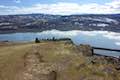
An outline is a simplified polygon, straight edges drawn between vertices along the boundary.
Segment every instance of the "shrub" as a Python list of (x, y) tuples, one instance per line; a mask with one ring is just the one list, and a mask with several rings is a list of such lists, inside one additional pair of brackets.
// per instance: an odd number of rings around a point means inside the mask
[(55, 37), (54, 36), (52, 40), (55, 41)]
[(39, 39), (37, 37), (35, 40), (35, 43), (40, 43)]

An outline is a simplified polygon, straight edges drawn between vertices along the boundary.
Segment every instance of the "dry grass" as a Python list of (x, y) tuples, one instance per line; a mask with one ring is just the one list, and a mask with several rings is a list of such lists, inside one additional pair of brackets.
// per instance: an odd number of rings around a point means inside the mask
[(18, 72), (19, 73), (23, 68), (24, 62), (23, 57), (26, 52), (30, 50), (28, 49), (30, 49), (32, 45), (35, 45), (33, 44), (27, 44), (23, 45), (15, 45), (11, 46), (10, 44), (10, 46), (8, 45), (0, 48), (0, 80), (14, 80), (14, 79)]
[[(99, 64), (101, 63), (95, 64), (87, 64), (86, 59), (87, 58), (81, 55), (81, 54), (74, 45), (70, 44), (66, 44), (66, 42), (62, 41), (58, 42), (54, 42), (50, 41), (51, 42), (44, 42), (44, 41), (42, 42), (37, 44), (33, 43), (18, 44), (12, 45), (5, 45), (0, 47), (0, 80), (18, 80), (17, 77), (19, 77), (25, 69), (24, 68), (24, 64), (25, 62), (24, 57), (26, 54), (27, 53), (34, 53), (38, 52), (41, 56), (42, 60), (46, 63), (57, 63), (61, 67), (60, 70), (57, 70), (58, 76), (57, 75), (57, 80), (120, 80), (120, 76), (119, 78), (120, 72), (115, 70), (114, 71), (114, 66), (110, 64)], [(106, 69), (110, 68), (111, 72), (109, 72), (105, 71), (105, 67)]]

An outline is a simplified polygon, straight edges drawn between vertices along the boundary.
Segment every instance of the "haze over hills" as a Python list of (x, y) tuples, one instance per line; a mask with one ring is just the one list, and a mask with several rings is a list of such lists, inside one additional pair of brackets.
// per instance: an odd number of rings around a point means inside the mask
[(32, 31), (36, 32), (41, 31), (54, 29), (61, 30), (83, 30), (87, 31), (96, 30), (107, 31), (120, 32), (120, 14), (91, 14), (75, 15), (69, 15), (65, 16), (61, 15), (57, 15), (41, 14), (26, 14), (22, 15), (1, 15), (0, 18), (0, 33), (11, 32), (34, 32)]

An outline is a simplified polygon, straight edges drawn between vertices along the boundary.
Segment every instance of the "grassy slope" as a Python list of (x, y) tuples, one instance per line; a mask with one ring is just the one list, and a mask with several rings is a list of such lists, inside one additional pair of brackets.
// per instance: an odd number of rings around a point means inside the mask
[(1, 47), (0, 48), (0, 80), (14, 80), (15, 75), (19, 72), (19, 70), (23, 69), (23, 63), (24, 65), (23, 57), (26, 52), (29, 51), (30, 47), (35, 44), (24, 44), (26, 45), (22, 44), (24, 45), (16, 45), (10, 46), (12, 45), (8, 46), (9, 45)]
[[(84, 57), (77, 49), (74, 45), (70, 44), (66, 44), (66, 42), (62, 42), (62, 41), (60, 42), (42, 42), (37, 44), (33, 43), (19, 44), (11, 45), (13, 44), (9, 45), (0, 46), (0, 80), (18, 80), (17, 77), (24, 69), (24, 65), (25, 61), (24, 59), (24, 55), (26, 55), (26, 53), (30, 53), (39, 52), (40, 55), (42, 55), (42, 59), (47, 63), (57, 63), (61, 64), (60, 67), (64, 68), (62, 69), (57, 71), (58, 73), (58, 77), (57, 75), (58, 80), (120, 80), (120, 72), (115, 70), (113, 65), (111, 64), (102, 64), (99, 62), (96, 64), (91, 64), (87, 63), (88, 58)], [(101, 59), (100, 61), (102, 61)], [(107, 70), (108, 68), (108, 72)]]

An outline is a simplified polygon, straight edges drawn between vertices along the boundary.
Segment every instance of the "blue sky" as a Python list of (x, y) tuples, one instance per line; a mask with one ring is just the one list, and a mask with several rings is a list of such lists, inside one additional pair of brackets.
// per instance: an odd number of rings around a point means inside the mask
[(75, 3), (79, 3), (81, 4), (94, 3), (102, 4), (113, 1), (111, 0), (0, 0), (0, 5), (13, 6), (32, 6), (32, 5), (40, 3), (45, 4), (51, 4), (59, 2), (69, 2), (72, 3), (70, 2)]
[(54, 14), (66, 15), (75, 14), (90, 14), (88, 13), (93, 14), (111, 14), (120, 13), (120, 0), (0, 0), (0, 15), (17, 14), (22, 14), (37, 13)]

